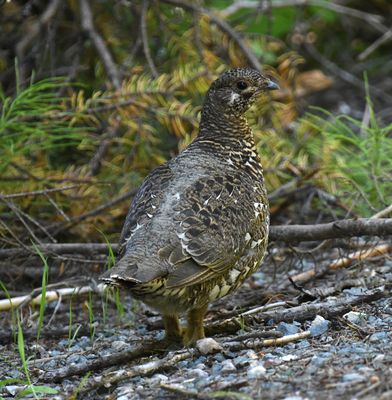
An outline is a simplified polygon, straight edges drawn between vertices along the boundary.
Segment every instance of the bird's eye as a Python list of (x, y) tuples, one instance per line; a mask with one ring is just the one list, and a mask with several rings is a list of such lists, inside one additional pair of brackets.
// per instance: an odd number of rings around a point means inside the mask
[(243, 81), (238, 81), (237, 84), (237, 88), (240, 90), (245, 90), (248, 86), (247, 82)]

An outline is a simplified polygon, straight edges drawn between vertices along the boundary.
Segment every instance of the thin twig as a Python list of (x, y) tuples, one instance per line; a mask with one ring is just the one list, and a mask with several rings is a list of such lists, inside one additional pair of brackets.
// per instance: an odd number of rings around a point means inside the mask
[(82, 184), (79, 184), (75, 185), (71, 185), (58, 188), (52, 188), (46, 189), (27, 192), (22, 192), (14, 193), (6, 195), (1, 195), (2, 198), (7, 199), (22, 197), (31, 196), (46, 195), (49, 193), (64, 191), (76, 188), (77, 188), (84, 185)]
[(21, 40), (17, 43), (16, 48), (16, 52), (17, 56), (20, 60), (23, 59), (24, 54), (27, 47), (32, 43), (34, 43), (36, 38), (43, 28), (48, 25), (53, 18), (54, 18), (63, 2), (62, 0), (52, 0), (48, 5), (38, 20), (33, 23), (29, 25), (29, 29), (27, 33), (23, 35)]
[(249, 8), (253, 9), (256, 8), (262, 11), (268, 10), (270, 8), (281, 8), (297, 6), (315, 6), (328, 9), (344, 15), (360, 19), (372, 25), (377, 30), (382, 32), (386, 30), (387, 28), (381, 24), (384, 19), (381, 15), (368, 13), (363, 11), (338, 4), (332, 1), (320, 0), (285, 0), (263, 1), (258, 2), (251, 0), (240, 0), (235, 2), (219, 13), (226, 18), (241, 9)]
[[(105, 284), (100, 284), (95, 287), (89, 286), (66, 288), (62, 288), (55, 290), (51, 290), (47, 291), (45, 299), (46, 303), (57, 301), (61, 298), (86, 294), (92, 292), (98, 293), (103, 292), (105, 288)], [(41, 294), (35, 295), (31, 295), (20, 296), (9, 299), (4, 299), (0, 300), (0, 311), (9, 311), (10, 309), (29, 304), (30, 305), (35, 305), (40, 304), (41, 300)], [(35, 294), (38, 291), (34, 291)], [(38, 290), (40, 293), (41, 289)]]
[(391, 28), (387, 31), (380, 37), (362, 52), (358, 55), (358, 60), (362, 61), (364, 60), (381, 46), (391, 40), (392, 40), (392, 28)]
[(148, 36), (146, 24), (146, 13), (148, 8), (148, 4), (149, 4), (148, 0), (143, 0), (142, 3), (141, 13), (140, 20), (140, 28), (144, 54), (146, 58), (149, 67), (154, 78), (157, 78), (159, 75), (156, 68), (152, 58), (149, 46), (148, 40)]
[(119, 89), (121, 86), (121, 81), (120, 74), (108, 49), (104, 41), (95, 28), (93, 22), (93, 17), (91, 8), (88, 0), (80, 0), (80, 12), (81, 24), (82, 28), (88, 35), (101, 59), (109, 78), (115, 89)]
[(245, 56), (250, 66), (260, 71), (262, 70), (261, 64), (256, 56), (252, 51), (243, 41), (238, 33), (231, 27), (229, 23), (219, 17), (207, 9), (191, 3), (181, 0), (162, 0), (163, 2), (194, 12), (201, 14), (207, 15), (211, 22), (218, 26), (220, 30), (227, 34), (237, 45), (241, 50)]

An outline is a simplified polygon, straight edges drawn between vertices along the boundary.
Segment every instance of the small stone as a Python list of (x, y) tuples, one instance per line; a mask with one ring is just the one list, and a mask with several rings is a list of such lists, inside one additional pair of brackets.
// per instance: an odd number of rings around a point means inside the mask
[(292, 343), (293, 346), (298, 349), (302, 349), (306, 348), (310, 346), (310, 342), (309, 341), (305, 339), (306, 340), (300, 340), (300, 341), (296, 343)]
[(343, 375), (343, 381), (346, 382), (351, 382), (355, 381), (358, 382), (366, 380), (366, 379), (364, 376), (357, 373), (348, 373)]
[(322, 317), (323, 316), (317, 315), (313, 321), (310, 327), (310, 333), (312, 337), (320, 336), (321, 335), (328, 331), (329, 326), (331, 322), (327, 320)]
[(123, 342), (125, 341), (118, 340), (111, 342), (111, 346), (114, 350), (119, 351), (121, 351), (129, 347), (130, 347), (129, 343)]
[(211, 338), (203, 338), (205, 339), (201, 339), (196, 342), (196, 347), (203, 355), (215, 353), (223, 350), (223, 348), (218, 342)]
[(223, 373), (232, 372), (237, 370), (232, 361), (230, 360), (224, 360), (223, 362), (222, 360), (221, 367), (222, 365), (221, 372)]
[(363, 323), (363, 321), (367, 319), (367, 314), (359, 312), (351, 311), (343, 315), (343, 318), (350, 322), (355, 324), (359, 324)]
[(367, 288), (357, 287), (352, 287), (354, 288), (344, 289), (343, 291), (344, 293), (349, 295), (352, 296), (357, 296), (362, 295), (367, 292)]
[(218, 353), (213, 356), (213, 357), (216, 361), (221, 362), (222, 362), (226, 360), (225, 356), (221, 353)]
[(246, 350), (245, 356), (249, 358), (250, 359), (254, 359), (252, 360), (258, 359), (259, 359), (259, 358), (255, 351), (253, 350), (248, 350), (247, 352)]
[(389, 334), (388, 336), (387, 332), (377, 332), (375, 333), (374, 333), (370, 336), (369, 341), (374, 343), (375, 342), (384, 341), (389, 340)]
[(372, 363), (374, 367), (374, 368), (378, 369), (382, 367), (385, 360), (385, 355), (383, 354), (379, 354), (373, 359)]
[(239, 356), (233, 359), (234, 366), (241, 366), (247, 364), (249, 364), (250, 361), (248, 357), (243, 356)]
[(5, 390), (11, 395), (14, 396), (23, 389), (23, 386), (13, 385), (7, 385), (9, 386), (5, 386)]
[(295, 355), (291, 354), (289, 354), (284, 356), (280, 359), (283, 361), (287, 362), (297, 360), (299, 357)]
[(265, 376), (266, 370), (264, 366), (259, 364), (259, 365), (254, 366), (249, 368), (247, 372), (247, 374), (248, 378), (253, 379), (259, 379)]
[(290, 335), (295, 334), (299, 332), (299, 327), (297, 322), (295, 322), (291, 324), (284, 322), (280, 322), (277, 327), (277, 330), (283, 333), (283, 335)]
[(85, 356), (76, 354), (71, 354), (67, 359), (67, 363), (72, 364), (79, 364), (84, 363), (88, 360), (87, 359)]
[(205, 371), (204, 370), (197, 368), (190, 370), (191, 374), (190, 375), (200, 378), (206, 378), (210, 375)]
[(221, 365), (216, 363), (216, 364), (213, 365), (211, 369), (211, 373), (214, 375), (219, 375), (221, 373), (221, 369), (222, 369)]
[(166, 375), (157, 373), (153, 375), (150, 382), (153, 383), (159, 383), (168, 381), (168, 377)]

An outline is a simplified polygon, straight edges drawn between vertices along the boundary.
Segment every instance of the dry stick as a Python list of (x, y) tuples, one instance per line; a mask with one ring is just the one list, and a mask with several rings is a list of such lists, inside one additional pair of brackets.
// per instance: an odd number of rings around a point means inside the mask
[(90, 176), (94, 176), (98, 174), (101, 168), (102, 160), (105, 156), (109, 148), (113, 141), (113, 139), (117, 137), (119, 133), (119, 124), (117, 119), (115, 125), (110, 127), (107, 135), (105, 135), (104, 139), (100, 141), (98, 148), (95, 153), (90, 162), (90, 170), (87, 175)]
[[(41, 243), (40, 239), (38, 238), (24, 219), (23, 214), (31, 221), (32, 219), (33, 218), (29, 216), (21, 211), (15, 204), (7, 200), (0, 194), (0, 200), (4, 202), (12, 211), (21, 222), (26, 229), (27, 231), (37, 244), (38, 243), (42, 244)], [(46, 232), (46, 230), (44, 227), (44, 232)], [(49, 234), (49, 238), (53, 238), (50, 236)], [(38, 226), (40, 226), (38, 222)]]
[(157, 351), (157, 347), (161, 344), (155, 340), (154, 342), (144, 343), (141, 344), (134, 349), (122, 352), (118, 352), (100, 356), (93, 360), (89, 360), (83, 363), (75, 364), (63, 367), (50, 371), (44, 373), (39, 379), (45, 382), (61, 382), (64, 378), (75, 375), (83, 375), (90, 371), (94, 371), (116, 365), (120, 365), (126, 363), (135, 359), (151, 355), (152, 354), (163, 351), (163, 349)]
[(84, 184), (79, 184), (75, 185), (71, 185), (58, 188), (52, 188), (46, 189), (27, 192), (22, 192), (14, 193), (6, 195), (2, 195), (1, 194), (2, 198), (8, 199), (22, 197), (30, 196), (47, 195), (48, 193), (64, 191), (72, 189), (77, 188), (83, 185)]
[[(342, 80), (358, 88), (363, 89), (363, 81), (337, 65), (325, 57), (311, 44), (307, 43), (305, 47), (309, 54), (321, 64), (329, 71), (333, 74), (338, 77)], [(392, 102), (392, 97), (383, 90), (373, 85), (368, 85), (372, 92), (380, 98), (385, 98)]]
[(295, 275), (290, 277), (290, 280), (296, 283), (303, 284), (316, 277), (320, 277), (324, 275), (329, 271), (350, 266), (350, 265), (356, 261), (361, 261), (369, 258), (378, 256), (392, 252), (392, 245), (388, 244), (384, 244), (367, 249), (362, 249), (351, 253), (346, 257), (340, 258), (331, 262), (329, 261), (318, 268), (313, 268), (309, 270)]
[(281, 346), (291, 342), (301, 340), (310, 336), (311, 335), (310, 331), (305, 331), (294, 334), (284, 336), (277, 338), (268, 339), (252, 338), (245, 340), (239, 341), (237, 340), (225, 342), (223, 344), (224, 348), (227, 348), (231, 351), (236, 351), (249, 348), (269, 347), (274, 346)]
[(241, 50), (247, 59), (248, 63), (256, 70), (261, 71), (262, 67), (257, 57), (251, 50), (243, 41), (238, 33), (230, 26), (228, 22), (220, 18), (209, 10), (194, 4), (189, 3), (185, 1), (179, 0), (161, 0), (165, 3), (201, 14), (207, 15), (211, 22), (218, 26), (220, 30), (227, 34), (237, 45)]
[[(270, 226), (270, 240), (290, 242), (309, 241), (359, 236), (384, 236), (392, 234), (392, 218), (384, 219), (362, 218), (364, 219), (354, 219), (340, 220), (325, 224), (307, 225), (274, 225)], [(90, 255), (107, 253), (107, 244), (89, 243), (60, 243), (58, 244), (43, 244), (38, 247), (45, 253), (62, 254), (69, 254), (74, 253)], [(102, 210), (110, 207), (133, 195), (137, 190), (132, 190), (105, 204), (87, 213), (77, 217), (71, 218), (72, 224), (92, 216), (99, 214)], [(0, 258), (12, 257), (25, 254), (27, 249), (16, 248), (11, 249), (0, 249)], [(115, 252), (118, 248), (117, 243), (110, 245)], [(28, 248), (32, 251), (34, 249)]]
[(146, 12), (149, 4), (148, 0), (143, 0), (142, 3), (141, 13), (140, 20), (140, 29), (143, 47), (143, 49), (148, 65), (154, 78), (157, 78), (159, 75), (156, 68), (151, 55), (148, 41), (148, 37), (146, 23)]
[(121, 82), (120, 75), (109, 51), (106, 46), (105, 42), (99, 34), (95, 29), (93, 22), (93, 17), (91, 8), (88, 0), (80, 0), (80, 12), (81, 24), (82, 28), (87, 34), (92, 42), (102, 61), (109, 78), (115, 89), (119, 89), (121, 86)]
[(381, 46), (391, 40), (392, 40), (392, 28), (391, 28), (387, 31), (380, 37), (362, 52), (358, 55), (358, 60), (362, 61), (364, 60)]
[(65, 221), (70, 222), (70, 218), (68, 216), (56, 202), (46, 193), (45, 192), (45, 196), (50, 203), (56, 210), (65, 220)]
[[(309, 303), (296, 307), (281, 310), (264, 312), (259, 315), (247, 316), (243, 317), (246, 323), (256, 322), (261, 323), (265, 321), (272, 320), (276, 323), (282, 321), (291, 322), (295, 320), (300, 322), (305, 320), (312, 319), (317, 315), (321, 315), (327, 318), (332, 318), (345, 313), (354, 306), (365, 303), (368, 303), (391, 296), (391, 285), (386, 287), (382, 287), (370, 290), (363, 294), (346, 299), (346, 298), (315, 303)], [(132, 350), (101, 356), (77, 365), (72, 365), (63, 367), (56, 370), (46, 372), (39, 378), (45, 382), (57, 382), (62, 380), (67, 377), (75, 375), (83, 375), (90, 371), (95, 371), (115, 365), (123, 364), (135, 359), (151, 355), (157, 353), (157, 346), (161, 344), (158, 342), (143, 343)], [(166, 360), (174, 359), (175, 356), (188, 358), (195, 354), (196, 350), (192, 349), (177, 353), (171, 353), (163, 359), (156, 361), (158, 364), (153, 361), (137, 367), (133, 367), (127, 370), (124, 375), (115, 373), (107, 383), (110, 384), (132, 377), (134, 373), (140, 374), (154, 372), (154, 366), (157, 365), (161, 368), (166, 365)], [(236, 316), (227, 321), (221, 322), (216, 322), (207, 326), (207, 332), (212, 333), (233, 332), (242, 328)], [(268, 346), (280, 344), (293, 340), (291, 334), (288, 338), (266, 339), (257, 343), (253, 341), (253, 346)], [(92, 384), (102, 386), (102, 377), (99, 377), (99, 381)], [(86, 390), (97, 388), (88, 385)], [(297, 340), (301, 338), (301, 334), (295, 338)], [(235, 346), (239, 346), (236, 342)], [(226, 350), (230, 350), (229, 346)]]
[[(80, 295), (86, 294), (92, 292), (100, 293), (104, 291), (106, 285), (100, 284), (95, 287), (89, 286), (66, 288), (62, 288), (55, 290), (51, 290), (46, 292), (46, 303), (57, 301), (61, 298)], [(0, 311), (8, 311), (13, 308), (20, 306), (24, 304), (36, 305), (40, 304), (42, 295), (40, 294), (36, 296), (30, 294), (28, 295), (20, 296), (8, 299), (4, 299), (0, 300)]]
[(241, 9), (247, 8), (258, 9), (264, 11), (270, 8), (280, 8), (296, 6), (316, 6), (334, 11), (338, 13), (360, 19), (370, 24), (379, 31), (384, 32), (388, 29), (381, 24), (384, 19), (381, 15), (367, 13), (356, 9), (347, 7), (330, 1), (320, 0), (277, 0), (265, 2), (256, 2), (252, 0), (241, 0), (237, 1), (219, 13), (226, 18)]
[(52, 0), (46, 8), (41, 16), (38, 20), (31, 24), (27, 33), (23, 37), (21, 41), (17, 43), (16, 48), (16, 53), (17, 57), (21, 60), (22, 59), (26, 49), (29, 45), (29, 44), (34, 42), (37, 36), (45, 26), (49, 24), (50, 22), (55, 16), (59, 8), (63, 2), (62, 0)]
[(330, 223), (310, 225), (289, 225), (271, 226), (270, 235), (270, 240), (291, 242), (300, 241), (311, 241), (358, 236), (384, 236), (392, 234), (392, 218), (386, 219), (358, 218), (360, 219), (354, 219), (338, 220)]
[[(92, 257), (96, 255), (108, 254), (108, 245), (103, 243), (58, 243), (54, 244), (41, 244), (36, 246), (45, 254), (54, 254), (58, 255), (69, 254), (75, 254), (88, 256)], [(28, 247), (24, 248), (0, 249), (0, 259), (3, 258), (14, 257), (27, 254), (34, 253), (37, 255), (35, 249), (32, 247)], [(116, 251), (118, 247), (117, 243), (110, 246)]]
[(384, 217), (389, 214), (392, 213), (392, 204), (390, 205), (384, 209), (371, 216), (370, 218), (374, 219), (376, 218), (380, 218)]
[(127, 192), (105, 203), (90, 211), (75, 217), (71, 217), (69, 222), (59, 223), (54, 224), (48, 227), (48, 230), (53, 230), (54, 234), (56, 234), (88, 218), (98, 215), (103, 211), (114, 206), (115, 205), (127, 199), (133, 197), (137, 193), (137, 189), (132, 189)]
[(247, 315), (240, 318), (235, 317), (222, 321), (217, 321), (207, 325), (206, 330), (207, 335), (211, 335), (225, 333), (233, 333), (239, 330), (245, 324), (249, 326), (253, 323), (260, 324), (272, 320), (276, 323), (283, 322), (291, 322), (296, 321), (300, 322), (314, 318), (316, 315), (320, 315), (327, 319), (330, 319), (348, 312), (353, 306), (365, 303), (369, 303), (391, 295), (391, 285), (378, 288), (366, 291), (366, 293), (348, 298), (343, 298), (336, 300), (331, 300), (315, 303), (306, 303), (295, 307), (272, 311), (265, 312), (255, 315)]

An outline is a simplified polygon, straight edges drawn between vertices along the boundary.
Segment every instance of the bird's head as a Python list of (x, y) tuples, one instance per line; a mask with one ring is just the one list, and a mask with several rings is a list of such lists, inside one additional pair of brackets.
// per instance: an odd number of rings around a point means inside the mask
[(207, 99), (214, 108), (227, 115), (232, 115), (237, 117), (245, 113), (255, 100), (260, 93), (270, 90), (279, 89), (279, 86), (269, 78), (263, 75), (257, 71), (249, 68), (236, 68), (225, 72), (216, 80), (212, 84), (208, 92)]

